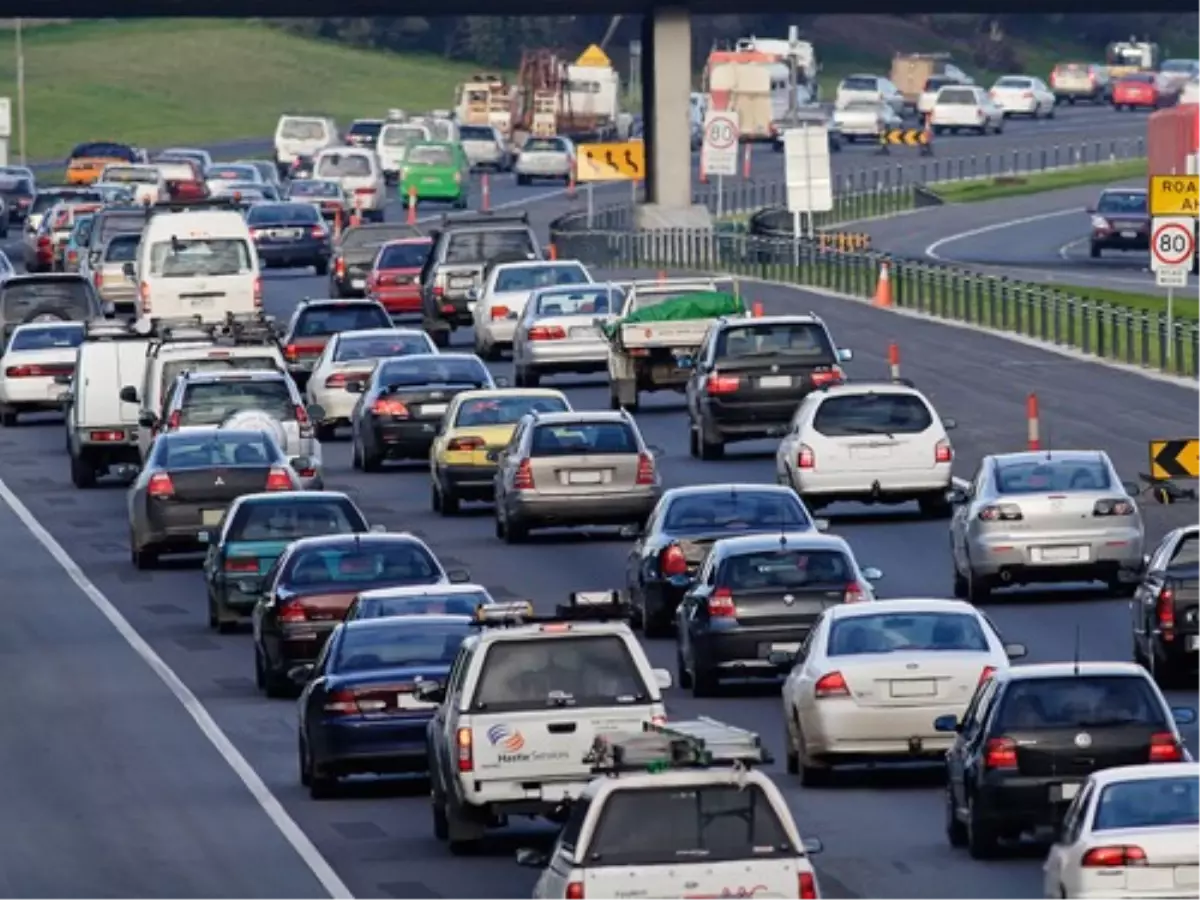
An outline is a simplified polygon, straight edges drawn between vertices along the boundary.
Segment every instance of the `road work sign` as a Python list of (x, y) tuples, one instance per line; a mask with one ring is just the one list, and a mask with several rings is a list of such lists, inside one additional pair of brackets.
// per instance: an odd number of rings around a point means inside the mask
[(1156, 175), (1150, 177), (1149, 194), (1149, 206), (1151, 216), (1185, 216), (1195, 218), (1200, 214), (1200, 175)]

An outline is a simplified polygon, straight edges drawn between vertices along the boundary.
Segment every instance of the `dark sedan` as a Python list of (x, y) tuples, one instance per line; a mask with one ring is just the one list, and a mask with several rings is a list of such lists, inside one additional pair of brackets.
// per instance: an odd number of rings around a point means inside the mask
[(375, 259), (381, 247), (395, 240), (422, 236), (418, 227), (400, 223), (380, 223), (355, 226), (344, 230), (334, 246), (330, 290), (331, 297), (362, 297), (366, 295), (369, 276)]
[(131, 559), (136, 569), (154, 568), (161, 554), (195, 552), (205, 549), (206, 537), (200, 533), (220, 525), (228, 506), (240, 496), (248, 493), (300, 490), (300, 480), (274, 440), (263, 432), (212, 429), (164, 433), (156, 438), (146, 464), (128, 493), (128, 516)]
[(246, 218), (261, 263), (266, 267), (297, 267), (312, 266), (319, 277), (328, 273), (332, 251), (330, 233), (318, 210), (307, 202), (258, 203), (248, 210)]
[(460, 392), (498, 386), (485, 365), (477, 356), (466, 354), (425, 354), (381, 361), (367, 383), (352, 382), (346, 386), (348, 392), (362, 394), (351, 416), (352, 438), (352, 466), (365, 471), (378, 471), (385, 460), (427, 459), (450, 399)]
[(826, 524), (814, 521), (797, 494), (790, 487), (758, 484), (713, 484), (675, 488), (664, 493), (647, 523), (647, 529), (639, 534), (626, 559), (626, 589), (637, 618), (648, 637), (665, 637), (673, 631), (675, 611), (712, 544), (719, 539), (744, 535), (807, 531)]
[(297, 667), (288, 674), (304, 686), (299, 705), (299, 731), (300, 779), (315, 800), (328, 796), (336, 789), (338, 777), (357, 774), (424, 774), (427, 770), (426, 728), (438, 705), (418, 698), (415, 688), (423, 681), (445, 681), (463, 640), (471, 631), (474, 619), (468, 616), (429, 615), (353, 621), (339, 626), (329, 638), (329, 646), (318, 664)]
[(1100, 258), (1104, 249), (1148, 251), (1149, 247), (1150, 225), (1147, 191), (1143, 189), (1110, 189), (1102, 192), (1096, 205), (1088, 210), (1091, 216), (1090, 258)]
[(24, 222), (32, 205), (36, 190), (34, 183), (28, 178), (16, 176), (1, 176), (0, 181), (0, 195), (7, 209), (8, 221), (15, 224), (19, 224)]
[(5, 344), (18, 325), (31, 322), (88, 321), (104, 317), (105, 313), (102, 301), (90, 282), (76, 273), (42, 273), (9, 277), (0, 284), (0, 328)]

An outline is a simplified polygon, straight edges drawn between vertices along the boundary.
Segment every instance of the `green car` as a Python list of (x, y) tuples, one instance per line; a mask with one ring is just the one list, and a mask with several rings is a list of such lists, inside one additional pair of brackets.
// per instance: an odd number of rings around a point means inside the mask
[(340, 492), (305, 491), (249, 494), (239, 497), (228, 509), (219, 526), (202, 533), (208, 548), (203, 567), (206, 585), (209, 627), (223, 633), (232, 632), (240, 623), (249, 621), (266, 575), (290, 542), (306, 537), (367, 532), (371, 530), (363, 514), (348, 496)]
[(459, 209), (466, 209), (468, 205), (470, 184), (470, 166), (466, 155), (460, 144), (444, 142), (417, 142), (409, 145), (404, 164), (400, 187), (401, 200), (406, 203), (414, 192), (418, 203), (429, 201), (449, 202)]

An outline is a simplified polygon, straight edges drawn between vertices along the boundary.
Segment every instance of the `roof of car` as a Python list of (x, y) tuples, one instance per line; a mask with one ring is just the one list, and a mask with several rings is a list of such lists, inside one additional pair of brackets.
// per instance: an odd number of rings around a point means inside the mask
[(738, 316), (725, 318), (720, 323), (720, 328), (741, 328), (787, 324), (822, 324), (822, 320), (817, 316), (810, 314), (793, 314), (791, 315), (775, 315), (750, 318)]
[(1028, 664), (1012, 667), (1006, 671), (1010, 680), (1026, 680), (1042, 678), (1060, 678), (1098, 676), (1135, 676), (1141, 678), (1147, 677), (1146, 670), (1137, 663), (1114, 661), (1081, 661)]
[(804, 531), (770, 532), (721, 538), (713, 544), (712, 553), (726, 555), (785, 549), (819, 549), (844, 551), (849, 552), (850, 548), (846, 541), (840, 536), (815, 531)]
[(409, 532), (370, 532), (366, 533), (350, 533), (304, 537), (293, 541), (289, 545), (289, 549), (309, 549), (322, 547), (327, 545), (331, 546), (354, 542), (371, 545), (406, 543), (427, 546), (421, 538)]
[(20, 324), (14, 330), (14, 334), (26, 330), (46, 330), (65, 329), (77, 330), (84, 329), (88, 323), (80, 321), (47, 321), (43, 322), (28, 322)]
[(1107, 458), (1103, 450), (1060, 450), (1056, 449), (1041, 451), (1017, 451), (990, 455), (986, 458), (996, 462), (1017, 464), (1024, 463), (1051, 462), (1097, 462)]
[(452, 584), (418, 585), (411, 585), (373, 589), (360, 592), (358, 596), (360, 600), (383, 600), (395, 598), (417, 597), (435, 594), (442, 596), (460, 594), (476, 594), (482, 591), (487, 593), (487, 589), (482, 585), (475, 583), (454, 583)]
[(285, 373), (277, 369), (235, 369), (233, 370), (189, 370), (181, 372), (177, 377), (184, 379), (190, 383), (203, 382), (238, 381), (270, 381), (282, 380), (287, 377)]
[(582, 267), (583, 263), (577, 259), (569, 258), (569, 259), (547, 260), (516, 260), (497, 263), (491, 267), (493, 271), (529, 268)]
[(823, 387), (819, 395), (828, 398), (842, 395), (857, 396), (867, 394), (902, 394), (923, 396), (916, 387), (900, 382), (893, 382), (881, 381), (879, 382), (844, 382)]
[(260, 492), (241, 495), (234, 502), (238, 504), (257, 503), (293, 503), (322, 502), (332, 500), (343, 500), (354, 503), (346, 493), (335, 491), (310, 490), (286, 492)]
[(373, 307), (380, 306), (378, 301), (368, 298), (306, 298), (300, 303), (303, 309), (326, 306), (333, 307), (356, 306), (369, 306)]
[(332, 335), (331, 339), (363, 338), (388, 336), (425, 337), (427, 332), (418, 328), (381, 328), (371, 329), (361, 329), (342, 331)]
[(662, 494), (662, 500), (672, 500), (683, 497), (707, 496), (719, 493), (724, 494), (729, 494), (742, 492), (758, 494), (767, 493), (784, 495), (795, 498), (795, 493), (790, 486), (764, 483), (714, 483), (712, 484), (695, 484), (671, 488)]
[(494, 388), (485, 388), (461, 392), (455, 396), (455, 400), (462, 402), (470, 399), (500, 397), (557, 397), (566, 401), (566, 397), (561, 390), (553, 388), (542, 388), (498, 387)]
[(466, 626), (475, 622), (472, 616), (443, 614), (419, 614), (348, 620), (342, 623), (342, 627), (350, 631), (359, 631), (393, 629), (399, 627), (414, 628), (420, 624), (429, 625), (461, 625)]
[(403, 245), (424, 244), (431, 244), (433, 240), (431, 236), (425, 235), (413, 236), (390, 240), (381, 245), (381, 249), (393, 246)]
[(843, 618), (884, 613), (960, 613), (978, 616), (978, 609), (968, 602), (950, 599), (918, 598), (889, 599), (881, 603), (864, 603), (842, 604), (830, 607), (829, 613), (832, 618)]
[(1089, 779), (1099, 787), (1104, 787), (1115, 783), (1159, 779), (1166, 777), (1185, 777), (1196, 778), (1200, 773), (1200, 763), (1193, 761), (1183, 761), (1172, 763), (1148, 763), (1114, 767), (1093, 772)]
[(566, 411), (539, 413), (538, 418), (538, 424), (546, 424), (550, 425), (577, 422), (599, 422), (626, 423), (630, 421), (627, 415), (621, 411), (599, 410), (564, 410)]

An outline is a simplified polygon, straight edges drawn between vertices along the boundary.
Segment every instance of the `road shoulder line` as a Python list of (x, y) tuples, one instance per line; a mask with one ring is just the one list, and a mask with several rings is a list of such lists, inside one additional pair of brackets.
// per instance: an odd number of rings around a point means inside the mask
[(942, 237), (928, 245), (922, 253), (926, 257), (941, 262), (955, 262), (955, 260), (946, 260), (937, 252), (941, 247), (961, 240), (1044, 220), (1069, 215), (1075, 215), (1086, 211), (1078, 206), (1072, 208), (1053, 211), (1030, 216), (1026, 216), (982, 226)]

